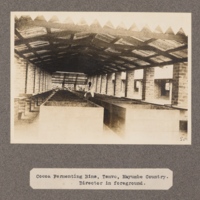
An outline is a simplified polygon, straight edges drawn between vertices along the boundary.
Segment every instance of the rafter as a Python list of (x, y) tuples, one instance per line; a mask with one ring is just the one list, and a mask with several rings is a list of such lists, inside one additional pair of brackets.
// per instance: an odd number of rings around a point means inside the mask
[[(31, 63), (51, 72), (59, 71), (72, 71), (83, 72), (89, 74), (93, 74), (112, 73), (118, 71), (124, 71), (132, 69), (141, 69), (149, 67), (161, 66), (181, 62), (187, 62), (187, 58), (179, 58), (170, 53), (189, 49), (187, 44), (188, 38), (183, 34), (179, 34), (175, 35), (169, 32), (165, 33), (161, 31), (155, 33), (150, 31), (147, 26), (141, 31), (135, 30), (128, 30), (121, 28), (114, 29), (107, 26), (103, 28), (99, 26), (82, 26), (79, 24), (63, 24), (51, 21), (47, 22), (43, 19), (29, 20), (20, 18), (16, 23), (15, 35), (19, 38), (15, 42), (15, 53), (27, 60)], [(167, 61), (159, 63), (154, 58), (158, 56), (165, 56)], [(20, 32), (27, 29), (31, 30), (28, 32)], [(40, 31), (42, 35), (38, 35), (37, 30)], [(36, 31), (34, 33), (34, 27), (37, 27)], [(139, 50), (147, 51), (146, 53)], [(165, 41), (167, 40), (175, 40), (173, 41)], [(53, 28), (59, 30), (52, 30)], [(32, 38), (29, 34), (32, 34)]]

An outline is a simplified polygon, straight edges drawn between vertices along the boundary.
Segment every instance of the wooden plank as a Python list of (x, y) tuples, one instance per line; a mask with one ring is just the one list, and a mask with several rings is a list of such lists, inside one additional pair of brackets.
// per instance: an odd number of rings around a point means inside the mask
[[(38, 61), (39, 59), (42, 63), (44, 61), (39, 57), (38, 53), (34, 50), (35, 49), (31, 47), (29, 43), (25, 43), (28, 48), (30, 51), (30, 52), (34, 53), (37, 58), (38, 56)], [(19, 32), (15, 29), (15, 33), (20, 40), (23, 40), (24, 39)]]

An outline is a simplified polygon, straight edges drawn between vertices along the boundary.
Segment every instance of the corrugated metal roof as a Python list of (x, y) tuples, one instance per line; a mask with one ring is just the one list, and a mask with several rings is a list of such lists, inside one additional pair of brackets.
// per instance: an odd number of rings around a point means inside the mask
[(34, 20), (29, 16), (22, 16), (19, 18), (15, 18), (15, 53), (27, 59), (32, 63), (48, 71), (53, 72), (60, 70), (68, 72), (81, 72), (88, 74), (107, 73), (132, 69), (140, 69), (148, 67), (162, 66), (167, 64), (171, 64), (179, 62), (187, 62), (188, 38), (181, 28), (176, 35), (170, 26), (164, 34), (162, 30), (159, 26), (153, 31), (147, 26), (144, 26), (140, 31), (134, 23), (129, 29), (126, 29), (125, 25), (121, 24), (115, 28), (110, 21), (108, 22), (102, 27), (96, 19), (91, 25), (87, 24), (86, 20), (82, 19), (76, 24), (68, 17), (63, 23), (59, 21), (58, 17), (52, 16), (48, 21), (42, 16), (37, 16)]

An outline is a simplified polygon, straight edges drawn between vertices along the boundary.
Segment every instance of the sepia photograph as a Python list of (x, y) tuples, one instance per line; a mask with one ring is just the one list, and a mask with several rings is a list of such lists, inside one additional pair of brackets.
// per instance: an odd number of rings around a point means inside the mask
[(10, 143), (41, 144), (145, 144), (172, 145), (191, 145), (191, 39), (191, 13), (103, 12), (30, 12), (11, 12), (11, 63), (10, 67), (11, 75), (11, 132)]

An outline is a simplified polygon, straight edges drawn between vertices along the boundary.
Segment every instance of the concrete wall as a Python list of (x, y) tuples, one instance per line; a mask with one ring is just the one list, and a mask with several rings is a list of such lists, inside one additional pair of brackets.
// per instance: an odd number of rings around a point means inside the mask
[(20, 95), (18, 94), (24, 94), (25, 92), (25, 88), (26, 82), (25, 84), (26, 76), (26, 72), (27, 64), (26, 60), (23, 59), (18, 57), (19, 56), (15, 56), (15, 63), (13, 76), (14, 76), (13, 88), (14, 96), (17, 97)]
[(112, 77), (112, 73), (108, 74), (107, 75), (107, 87), (106, 94), (109, 95), (113, 95), (114, 94), (113, 87)]
[(18, 115), (19, 107), (19, 103), (18, 99), (15, 98), (14, 101), (14, 121), (17, 121), (19, 119)]
[[(76, 137), (82, 138), (82, 136), (84, 140), (84, 135), (89, 134), (95, 135), (102, 134), (103, 130), (103, 108), (98, 106), (94, 107), (79, 107), (71, 106), (73, 107), (67, 106), (45, 106), (44, 104), (40, 106), (39, 125), (39, 135), (45, 139), (46, 140), (52, 139), (51, 140), (51, 141), (55, 141), (55, 139), (60, 139), (60, 141), (67, 140), (69, 139), (69, 136), (66, 137), (66, 134), (70, 133), (74, 133), (71, 135), (76, 135)], [(46, 130), (48, 125), (48, 133)], [(56, 131), (59, 130), (59, 133)], [(55, 117), (56, 115), (56, 119), (55, 121)]]
[(187, 109), (188, 99), (188, 72), (187, 67), (188, 69), (187, 63), (176, 63), (178, 64), (174, 64), (173, 76), (173, 80), (172, 85), (173, 83), (172, 90), (172, 104), (175, 105), (182, 107), (186, 107)]
[(93, 76), (93, 81), (92, 82), (95, 93), (97, 90), (97, 76)]
[(100, 93), (102, 94), (106, 94), (106, 88), (107, 78), (107, 74), (106, 76), (105, 74), (101, 76), (101, 89)]
[(121, 72), (116, 72), (115, 75), (115, 96), (117, 97), (121, 97)]
[(12, 71), (12, 89), (14, 100), (14, 117), (15, 121), (16, 121), (22, 117), (28, 112), (29, 112), (30, 104), (30, 97), (31, 95), (39, 93), (44, 92), (51, 89), (52, 84), (51, 83), (51, 77), (50, 73), (47, 72), (30, 63), (25, 59), (21, 58), (17, 55), (15, 55), (14, 60), (14, 65)]
[(178, 101), (178, 106), (185, 107), (187, 107), (188, 101), (188, 68), (187, 63), (181, 63), (179, 69), (180, 70), (179, 77), (179, 84)]
[[(127, 70), (126, 86), (126, 97), (131, 98), (138, 99), (142, 99), (143, 88), (143, 81), (142, 77), (141, 79), (136, 79), (135, 76), (135, 70), (129, 70), (128, 72)], [(139, 84), (139, 87), (136, 92), (135, 86), (137, 80)], [(145, 95), (145, 94), (143, 95), (144, 97)]]
[(125, 87), (127, 87), (126, 91), (128, 99), (129, 98), (133, 98), (133, 94), (134, 82), (134, 70), (131, 70), (127, 72), (127, 86)]
[[(139, 80), (134, 80), (134, 85), (133, 98), (136, 99), (142, 99), (143, 85), (143, 79)], [(138, 89), (135, 88), (136, 86), (137, 88)]]
[(19, 57), (16, 54), (15, 58), (14, 73), (14, 81), (13, 85), (14, 95), (16, 97), (20, 96), (24, 94), (32, 94), (42, 92), (44, 92), (51, 89), (52, 84), (51, 83), (51, 74), (41, 69), (24, 59)]
[(97, 75), (97, 84), (96, 88), (97, 88), (96, 92), (99, 93), (100, 93), (101, 89), (101, 75)]
[[(106, 74), (107, 75), (96, 76), (90, 77), (94, 85), (95, 92), (103, 94), (112, 95), (119, 97), (126, 96), (124, 97), (135, 99), (141, 99), (145, 101), (160, 104), (172, 104), (183, 108), (187, 108), (188, 96), (188, 72), (187, 67), (188, 69), (187, 63), (178, 63), (174, 65), (173, 74), (173, 78), (164, 79), (160, 78), (155, 79), (155, 68), (153, 67), (144, 69), (143, 77), (138, 78), (137, 74), (136, 74), (135, 70), (128, 70), (126, 73), (126, 79), (124, 80), (125, 84), (125, 94), (122, 95), (122, 85), (121, 72), (115, 72), (115, 80), (112, 80), (112, 73)], [(161, 90), (162, 80), (166, 80), (169, 84), (169, 92), (167, 89), (161, 96)], [(136, 85), (138, 81), (137, 88)]]
[(146, 72), (144, 77), (145, 93), (145, 99), (146, 101), (150, 101), (154, 100), (154, 68), (152, 67), (148, 68), (147, 67)]
[(26, 93), (28, 94), (32, 94), (35, 86), (34, 83), (34, 77), (35, 79), (34, 74), (35, 66), (32, 64), (28, 63), (27, 72), (27, 80)]

